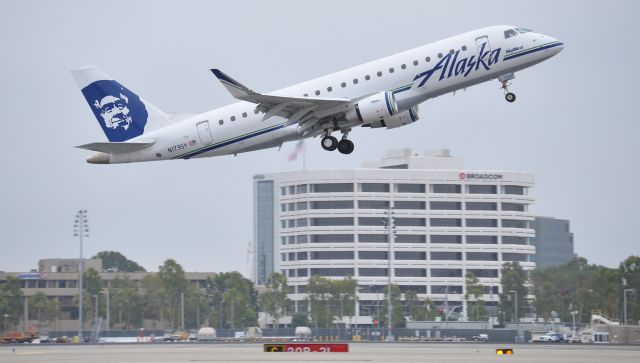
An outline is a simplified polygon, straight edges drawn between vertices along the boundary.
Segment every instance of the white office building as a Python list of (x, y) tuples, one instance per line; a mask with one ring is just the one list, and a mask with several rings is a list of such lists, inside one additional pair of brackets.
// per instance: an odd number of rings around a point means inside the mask
[[(536, 265), (530, 260), (536, 249), (528, 243), (535, 233), (528, 224), (535, 219), (528, 211), (533, 199), (528, 195), (533, 183), (533, 176), (525, 172), (463, 169), (461, 159), (450, 156), (448, 150), (416, 156), (408, 148), (389, 152), (382, 161), (366, 163), (363, 168), (348, 170), (303, 170), (254, 176), (256, 284), (262, 285), (272, 271), (279, 271), (287, 276), (296, 309), (304, 309), (305, 287), (310, 276), (317, 275), (335, 279), (351, 276), (358, 281), (358, 323), (368, 324), (381, 306), (389, 275), (403, 292), (414, 290), (421, 299), (428, 297), (438, 305), (443, 304), (465, 316), (465, 274), (472, 271), (486, 288), (484, 298), (488, 306), (496, 306), (500, 291), (500, 270), (503, 262), (518, 261), (525, 270), (532, 270)], [(385, 220), (390, 208), (395, 222), (394, 242), (390, 244)]]

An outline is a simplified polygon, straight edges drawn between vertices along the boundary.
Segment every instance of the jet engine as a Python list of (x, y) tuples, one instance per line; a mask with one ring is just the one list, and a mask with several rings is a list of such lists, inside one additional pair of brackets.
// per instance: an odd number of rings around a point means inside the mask
[(359, 101), (349, 108), (345, 116), (348, 121), (355, 122), (363, 122), (363, 127), (379, 128), (384, 127), (391, 129), (412, 123), (418, 120), (418, 107), (415, 106), (405, 111), (397, 112), (397, 106), (392, 92), (388, 91), (383, 91), (365, 98)]

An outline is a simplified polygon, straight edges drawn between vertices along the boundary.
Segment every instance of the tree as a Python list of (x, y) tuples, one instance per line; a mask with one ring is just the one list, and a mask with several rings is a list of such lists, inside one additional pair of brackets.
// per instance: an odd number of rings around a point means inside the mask
[(142, 292), (142, 298), (144, 307), (143, 312), (143, 318), (160, 321), (160, 325), (162, 329), (166, 328), (165, 323), (168, 295), (166, 290), (165, 290), (163, 282), (158, 275), (146, 275), (141, 282)]
[(333, 308), (333, 316), (338, 317), (351, 316), (355, 315), (355, 292), (358, 285), (356, 280), (354, 280), (350, 275), (341, 280), (330, 280), (329, 285), (329, 292), (331, 296), (331, 302), (330, 304)]
[(137, 329), (142, 325), (143, 319), (143, 311), (146, 307), (144, 305), (144, 300), (134, 282), (132, 282), (126, 274), (122, 276), (118, 276), (112, 281), (110, 289), (110, 295), (111, 321), (116, 323), (122, 329)]
[[(499, 305), (500, 319), (501, 323), (513, 321), (518, 321), (518, 318), (524, 314), (522, 314), (526, 307), (525, 303), (528, 292), (525, 284), (527, 280), (526, 274), (518, 262), (508, 262), (503, 265), (501, 273), (502, 273), (501, 283), (503, 290), (502, 294), (500, 294), (500, 301)], [(516, 298), (518, 307), (517, 316), (515, 316), (515, 310)]]
[(430, 299), (420, 300), (417, 294), (414, 290), (410, 290), (405, 293), (405, 303), (407, 307), (407, 313), (410, 320), (415, 321), (427, 321), (434, 320), (436, 315), (435, 310), (433, 303)]
[(166, 293), (168, 320), (172, 328), (176, 329), (180, 327), (181, 311), (181, 304), (182, 294), (186, 293), (188, 284), (184, 271), (181, 265), (172, 259), (167, 259), (163, 265), (159, 266), (158, 276)]
[[(638, 300), (638, 294), (640, 294), (640, 256), (630, 256), (622, 262), (619, 268), (623, 283), (626, 283), (623, 290), (623, 294), (626, 294), (627, 308), (627, 316), (628, 322), (638, 322), (640, 319), (640, 304)], [(631, 289), (631, 292), (624, 292), (624, 289)]]
[(307, 286), (307, 295), (306, 299), (308, 308), (311, 315), (311, 320), (315, 328), (328, 328), (333, 321), (333, 318), (330, 305), (330, 300), (331, 280), (317, 275), (313, 275), (309, 279)]
[(292, 327), (295, 328), (299, 326), (308, 326), (309, 324), (309, 320), (307, 314), (301, 313), (297, 313), (293, 315), (292, 320)]
[(57, 318), (58, 309), (58, 305), (57, 301), (49, 299), (43, 292), (39, 291), (35, 295), (28, 298), (29, 310), (29, 318), (32, 319), (34, 318), (40, 322), (48, 322), (52, 321)]
[[(9, 276), (4, 284), (0, 285), (0, 316), (8, 315), (7, 319), (7, 323), (11, 326), (17, 325), (20, 320), (23, 308), (23, 295), (20, 289), (20, 280), (14, 277)], [(3, 319), (3, 325), (4, 323), (4, 317)]]
[(464, 298), (467, 302), (467, 316), (472, 321), (479, 321), (486, 316), (485, 303), (482, 297), (484, 294), (484, 287), (476, 276), (471, 272), (466, 273), (465, 286), (466, 291)]
[[(406, 325), (406, 321), (403, 314), (403, 310), (400, 298), (401, 295), (399, 287), (397, 284), (391, 284), (392, 316), (391, 323), (392, 321), (392, 327), (397, 328), (401, 328)], [(388, 288), (385, 290), (383, 312), (382, 310), (380, 326), (384, 327), (388, 327)]]
[(103, 251), (96, 254), (93, 258), (101, 258), (103, 266), (103, 270), (113, 269), (117, 269), (118, 272), (147, 272), (144, 268), (137, 263), (133, 261), (128, 259), (120, 253), (115, 251)]
[(95, 296), (99, 296), (103, 288), (103, 282), (97, 270), (90, 268), (83, 273), (83, 289), (84, 293), (83, 298), (84, 302), (83, 303), (84, 321), (91, 321), (96, 314), (95, 307)]
[(212, 278), (208, 278), (206, 284), (206, 293), (211, 311), (209, 316), (213, 326), (221, 328), (242, 328), (257, 325), (257, 293), (251, 281), (247, 279), (238, 272), (221, 273)]
[(277, 272), (274, 272), (268, 277), (266, 285), (267, 291), (266, 291), (259, 295), (258, 304), (264, 312), (268, 313), (273, 318), (273, 326), (281, 316), (285, 314), (285, 310), (290, 301), (287, 296), (288, 292), (287, 280), (285, 276)]

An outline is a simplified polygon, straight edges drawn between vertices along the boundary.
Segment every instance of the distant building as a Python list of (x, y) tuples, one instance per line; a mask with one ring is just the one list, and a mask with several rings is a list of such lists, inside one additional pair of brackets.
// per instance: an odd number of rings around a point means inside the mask
[[(79, 265), (80, 259), (65, 259), (55, 258), (53, 259), (41, 259), (38, 263), (38, 269), (27, 272), (8, 272), (0, 271), (0, 285), (6, 282), (8, 277), (19, 278), (21, 290), (25, 298), (33, 296), (39, 292), (43, 293), (51, 300), (57, 301), (59, 308), (58, 315), (52, 330), (68, 330), (77, 329), (78, 305), (73, 298), (78, 295), (79, 283)], [(137, 287), (141, 287), (141, 282), (146, 276), (156, 274), (156, 272), (119, 272), (111, 270), (103, 272), (102, 259), (96, 258), (94, 259), (84, 259), (84, 272), (91, 268), (98, 271), (105, 288), (109, 288), (113, 280), (119, 278), (126, 278), (133, 282)], [(217, 273), (209, 272), (185, 272), (186, 279), (194, 285), (201, 288), (205, 287), (207, 277), (214, 277)], [(86, 329), (91, 322), (87, 321)]]
[[(305, 289), (310, 276), (317, 275), (334, 279), (353, 276), (359, 283), (357, 314), (359, 324), (371, 324), (370, 318), (383, 306), (383, 296), (389, 273), (402, 292), (415, 291), (421, 299), (428, 297), (437, 305), (446, 305), (466, 315), (465, 274), (472, 271), (485, 287), (484, 300), (489, 307), (496, 306), (500, 291), (500, 270), (504, 262), (518, 261), (526, 271), (536, 267), (531, 259), (536, 249), (528, 242), (535, 234), (529, 223), (535, 218), (528, 210), (534, 199), (528, 195), (533, 183), (533, 175), (524, 172), (463, 169), (461, 159), (450, 156), (448, 150), (414, 156), (409, 148), (390, 152), (383, 160), (364, 164), (364, 168), (343, 170), (305, 170), (259, 175), (254, 176), (254, 238), (256, 249), (256, 283), (261, 286), (272, 272), (277, 271), (287, 276), (295, 311), (305, 311)], [(384, 218), (391, 207), (395, 221), (395, 243), (390, 244)]]
[(531, 244), (536, 247), (536, 253), (532, 256), (532, 260), (536, 263), (536, 268), (542, 268), (555, 266), (567, 263), (571, 261), (575, 258), (573, 233), (570, 232), (570, 221), (548, 217), (537, 217), (529, 224), (535, 231), (535, 236), (530, 239)]

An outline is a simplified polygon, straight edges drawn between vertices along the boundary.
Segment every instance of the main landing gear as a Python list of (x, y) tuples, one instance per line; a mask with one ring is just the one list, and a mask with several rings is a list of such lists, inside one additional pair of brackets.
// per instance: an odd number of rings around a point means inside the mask
[(339, 141), (334, 137), (330, 135), (330, 131), (327, 130), (326, 134), (321, 141), (321, 145), (324, 150), (331, 151), (338, 149), (339, 152), (343, 154), (351, 154), (354, 150), (354, 144), (351, 140), (347, 139), (348, 134), (350, 130), (342, 131), (343, 135), (340, 141)]
[(503, 89), (505, 93), (505, 97), (506, 101), (511, 103), (515, 101), (516, 99), (516, 95), (508, 90), (508, 88), (510, 84), (509, 80), (515, 78), (514, 73), (509, 73), (511, 74), (503, 75), (498, 78), (502, 85), (501, 89)]

